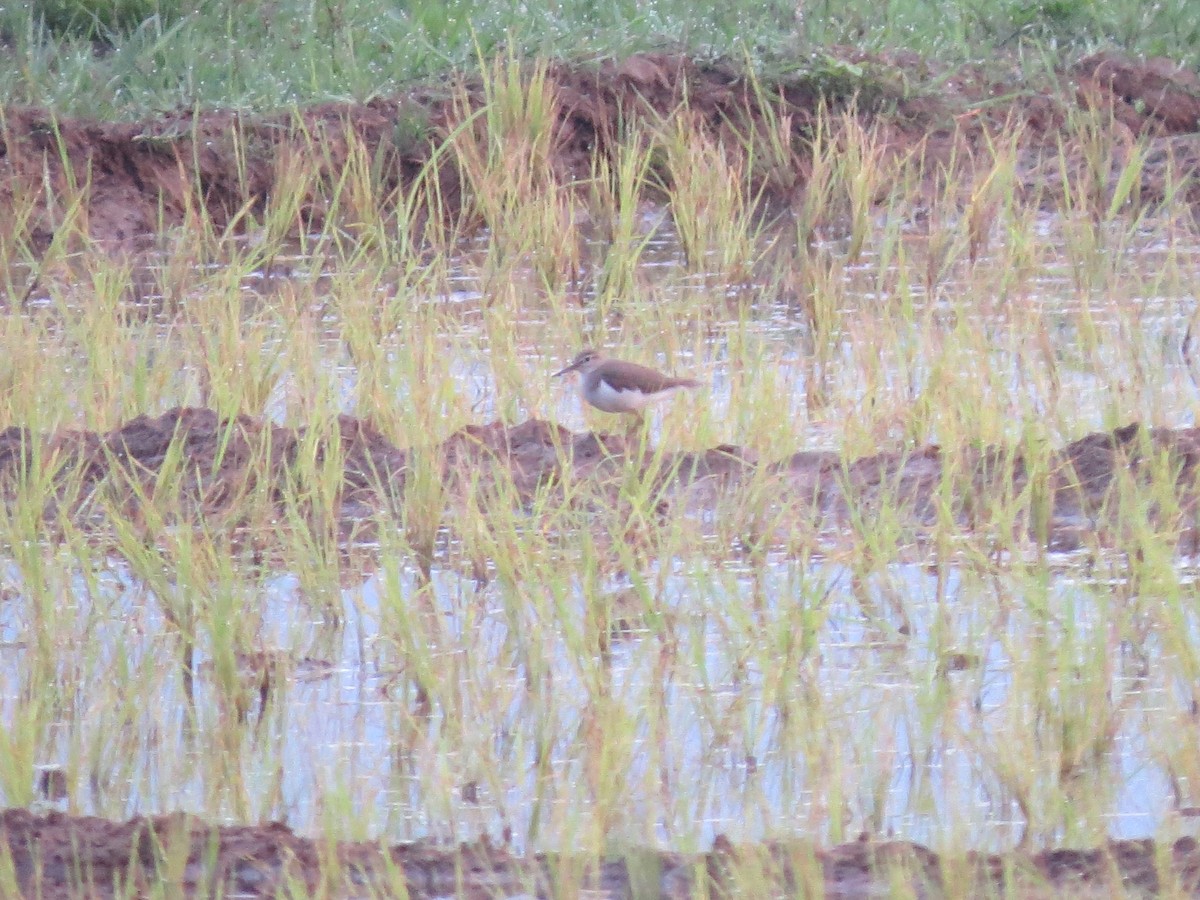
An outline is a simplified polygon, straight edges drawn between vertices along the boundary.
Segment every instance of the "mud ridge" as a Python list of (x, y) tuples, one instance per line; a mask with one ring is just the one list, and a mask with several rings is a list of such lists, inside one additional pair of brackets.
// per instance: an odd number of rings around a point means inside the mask
[[(548, 491), (559, 491), (565, 503), (621, 512), (630, 469), (655, 491), (661, 516), (719, 510), (730, 497), (757, 498), (779, 536), (800, 534), (817, 543), (875, 521), (877, 512), (895, 513), (912, 539), (949, 519), (965, 532), (1006, 520), (1014, 538), (1070, 550), (1085, 537), (1103, 544), (1139, 521), (1175, 539), (1184, 552), (1196, 552), (1200, 428), (1147, 428), (1138, 424), (1090, 434), (1057, 449), (1010, 446), (944, 448), (933, 445), (891, 450), (848, 462), (835, 452), (802, 451), (779, 460), (760, 460), (744, 448), (727, 444), (702, 451), (655, 451), (634, 434), (575, 433), (544, 420), (467, 426), (436, 445), (401, 448), (368, 422), (346, 415), (322, 427), (287, 428), (246, 416), (224, 418), (205, 408), (176, 408), (156, 417), (140, 416), (107, 433), (74, 429), (41, 436), (17, 425), (0, 432), (0, 494), (9, 504), (22, 501), (35, 486), (49, 526), (66, 516), (85, 526), (119, 515), (148, 527), (198, 521), (235, 530), (285, 519), (333, 517), (348, 538), (376, 516), (396, 514), (408, 500), (414, 473), (423, 465), (440, 474), (445, 523), (453, 529), (455, 511), (471, 504), (485, 515), (496, 503), (523, 504)], [(322, 507), (316, 499), (330, 493), (304, 481), (333, 466), (336, 494)]]
[(576, 889), (598, 898), (662, 897), (667, 898), (747, 896), (747, 891), (839, 897), (892, 896), (898, 891), (917, 896), (1101, 897), (1133, 892), (1155, 894), (1168, 887), (1175, 896), (1200, 894), (1200, 844), (1188, 837), (1161, 848), (1152, 841), (1112, 841), (1094, 849), (941, 856), (916, 843), (868, 839), (824, 849), (803, 841), (737, 846), (720, 836), (709, 853), (684, 854), (643, 850), (609, 853), (600, 859), (579, 854), (520, 855), (485, 839), (456, 846), (427, 842), (387, 846), (379, 843), (312, 841), (277, 823), (255, 826), (215, 826), (184, 814), (134, 818), (122, 823), (91, 817), (10, 809), (0, 812), (0, 857), (6, 860), (5, 884), (15, 883), (23, 896), (91, 898), (138, 895), (169, 885), (173, 895), (261, 897), (305, 892), (344, 897), (552, 897)]
[[(1026, 146), (1021, 169), (1026, 194), (1043, 199), (1061, 191), (1060, 133), (1074, 110), (1098, 110), (1113, 138), (1112, 173), (1098, 173), (1084, 148), (1066, 147), (1067, 170), (1111, 186), (1138, 139), (1147, 142), (1138, 199), (1149, 204), (1173, 198), (1200, 204), (1200, 76), (1163, 59), (1136, 61), (1108, 53), (1093, 55), (1060, 73), (1057, 82), (1038, 87), (1011, 83), (975, 67), (952, 72), (912, 54), (870, 55), (847, 48), (831, 48), (825, 52), (865, 75), (841, 81), (811, 71), (787, 77), (760, 93), (742, 70), (727, 62), (699, 62), (678, 54), (650, 53), (588, 66), (560, 61), (551, 65), (548, 79), (558, 101), (549, 165), (559, 185), (589, 179), (599, 158), (613, 158), (621, 123), (662, 121), (686, 103), (695, 120), (717, 139), (767, 128), (774, 117), (763, 110), (761, 96), (779, 97), (790, 120), (794, 164), (758, 173), (765, 198), (787, 205), (803, 190), (812, 124), (821, 105), (855, 112), (879, 135), (888, 158), (919, 157), (932, 175), (954, 160), (960, 165), (984, 164), (1001, 137), (1019, 132)], [(237, 222), (245, 211), (259, 217), (300, 162), (317, 172), (295, 227), (314, 231), (324, 224), (333, 185), (353, 154), (364, 151), (379, 176), (382, 192), (411, 183), (436, 147), (463, 117), (444, 84), (362, 104), (323, 104), (292, 113), (252, 115), (229, 111), (177, 111), (130, 124), (57, 117), (40, 108), (8, 108), (0, 134), (0, 213), (34, 204), (28, 226), (36, 245), (50, 242), (73, 186), (87, 185), (85, 227), (94, 238), (111, 244), (136, 246), (140, 238), (195, 221), (198, 211), (207, 215), (218, 232)], [(467, 208), (467, 189), (448, 153), (438, 172), (441, 199), (452, 216)], [(1171, 195), (1168, 179), (1182, 179), (1183, 191)], [(475, 102), (482, 102), (479, 84), (466, 85)]]

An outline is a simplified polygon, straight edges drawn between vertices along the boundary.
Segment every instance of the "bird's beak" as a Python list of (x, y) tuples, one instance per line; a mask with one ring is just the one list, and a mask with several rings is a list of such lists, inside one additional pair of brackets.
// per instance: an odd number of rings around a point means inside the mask
[(578, 364), (574, 363), (552, 374), (552, 377), (558, 377), (577, 370), (578, 368)]

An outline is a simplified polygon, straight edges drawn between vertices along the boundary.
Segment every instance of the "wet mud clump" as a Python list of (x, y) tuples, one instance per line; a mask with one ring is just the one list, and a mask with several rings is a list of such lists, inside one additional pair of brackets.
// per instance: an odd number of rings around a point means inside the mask
[(598, 898), (662, 897), (667, 898), (758, 896), (770, 895), (848, 897), (907, 895), (938, 896), (1090, 897), (1160, 893), (1194, 896), (1200, 889), (1200, 846), (1190, 837), (1162, 847), (1151, 841), (1112, 841), (1096, 849), (942, 856), (916, 843), (867, 839), (823, 850), (803, 841), (737, 847), (721, 836), (709, 853), (685, 854), (643, 850), (609, 853), (602, 859), (566, 854), (520, 855), (486, 840), (454, 846), (429, 842), (388, 846), (379, 843), (314, 841), (298, 836), (282, 823), (255, 826), (215, 826), (183, 814), (118, 821), (11, 809), (0, 813), (0, 854), (6, 861), (4, 882), (28, 897), (85, 897), (140, 896), (150, 892), (184, 896), (270, 897), (301, 892), (308, 895), (432, 898), (449, 896), (499, 898), (568, 896), (581, 893)]
[(443, 522), (453, 530), (455, 510), (472, 503), (486, 516), (495, 504), (522, 505), (555, 490), (563, 504), (620, 511), (630, 476), (651, 487), (662, 517), (718, 511), (730, 496), (755, 497), (781, 540), (803, 535), (815, 544), (852, 538), (857, 523), (873, 522), (884, 512), (913, 540), (948, 520), (967, 533), (1003, 521), (1011, 537), (1062, 550), (1076, 547), (1084, 535), (1106, 544), (1130, 527), (1149, 525), (1175, 538), (1183, 550), (1195, 551), (1200, 428), (1150, 429), (1136, 424), (1085, 436), (1062, 447), (1010, 446), (947, 448), (931, 445), (887, 451), (848, 462), (835, 452), (799, 452), (783, 459), (762, 460), (746, 449), (727, 444), (701, 451), (654, 451), (632, 434), (577, 433), (541, 420), (465, 427), (438, 444), (400, 448), (367, 422), (345, 415), (321, 428), (287, 428), (245, 416), (223, 418), (208, 408), (177, 408), (157, 417), (140, 416), (107, 433), (71, 429), (41, 436), (17, 425), (0, 432), (0, 487), (8, 504), (41, 500), (43, 520), (51, 526), (65, 516), (83, 527), (101, 527), (115, 516), (153, 530), (183, 521), (232, 530), (274, 527), (279, 521), (336, 521), (344, 537), (353, 538), (381, 516), (399, 515), (416, 484), (436, 480)]

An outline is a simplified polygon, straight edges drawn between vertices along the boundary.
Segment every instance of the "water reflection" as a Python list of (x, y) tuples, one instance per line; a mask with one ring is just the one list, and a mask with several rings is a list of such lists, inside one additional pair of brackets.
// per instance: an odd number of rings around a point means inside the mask
[[(1152, 640), (1140, 646), (1113, 637), (1106, 583), (1076, 578), (1056, 579), (1041, 603), (1006, 594), (1021, 587), (921, 565), (895, 565), (865, 580), (833, 562), (778, 559), (754, 570), (699, 561), (671, 563), (653, 597), (615, 580), (597, 597), (578, 580), (566, 596), (550, 596), (535, 586), (488, 585), (435, 569), (429, 582), (404, 566), (381, 570), (344, 594), (337, 625), (314, 615), (295, 577), (274, 577), (245, 598), (261, 607), (260, 643), (287, 661), (266, 702), (235, 729), (208, 643), (200, 636), (194, 706), (183, 695), (177, 636), (150, 595), (115, 561), (74, 594), (76, 606), (60, 623), (65, 703), (39, 763), (80, 761), (72, 809), (114, 817), (179, 808), (226, 820), (282, 819), (304, 832), (328, 827), (330, 816), (353, 815), (355, 832), (404, 839), (512, 834), (519, 846), (568, 847), (600, 820), (613, 838), (676, 847), (708, 846), (718, 833), (743, 841), (798, 834), (842, 841), (863, 830), (937, 843), (948, 830), (979, 847), (1003, 847), (1020, 837), (1028, 811), (1046, 831), (1035, 839), (1156, 834), (1179, 804), (1168, 751), (1155, 736), (1190, 714), (1191, 697), (1169, 689), (1174, 667)], [(1106, 648), (1103, 709), (1117, 708), (1107, 740), (1070, 759), (1072, 720), (1048, 721), (1056, 708), (1086, 703), (1097, 648)], [(28, 631), (11, 601), (0, 625), (0, 712), (11, 723), (27, 689)], [(1044, 662), (1044, 685), (1013, 684), (1013, 653), (1026, 680), (1032, 657)], [(1038, 772), (1022, 772), (1031, 749), (1043, 761)], [(598, 728), (614, 747), (600, 754)]]
[[(237, 615), (252, 617), (257, 643), (231, 669), (216, 637), (164, 613), (197, 601), (182, 584), (160, 597), (117, 558), (87, 570), (63, 552), (41, 591), (25, 590), (29, 561), (6, 563), (0, 600), (0, 722), (18, 724), (32, 697), (54, 704), (54, 718), (34, 764), (66, 768), (73, 811), (116, 817), (181, 809), (226, 821), (281, 819), (300, 830), (413, 839), (511, 835), (519, 848), (573, 848), (597, 827), (612, 839), (679, 849), (709, 846), (718, 833), (737, 841), (799, 835), (838, 842), (863, 830), (937, 844), (949, 834), (981, 850), (1010, 846), (1031, 820), (1035, 839), (1054, 842), (1157, 835), (1184, 808), (1200, 805), (1191, 754), (1197, 735), (1191, 660), (1169, 638), (1200, 646), (1194, 599), (1195, 577), (1184, 567), (1170, 603), (1131, 588), (1118, 563), (1107, 576), (1065, 555), (1041, 574), (912, 562), (863, 573), (834, 559), (771, 558), (760, 564), (670, 558), (632, 576), (565, 578), (560, 586), (476, 579), (391, 558), (334, 597), (312, 597), (294, 573), (226, 587)], [(1173, 293), (1144, 274), (1199, 252), (1147, 236), (1128, 259), (1130, 291), (1119, 302), (1081, 291), (1065, 263), (1031, 278), (1021, 314), (1044, 316), (1061, 400), (1078, 426), (1111, 425), (1113, 385), (1132, 385), (1124, 405), (1180, 427), (1193, 421), (1193, 391), (1177, 345), (1188, 288)], [(919, 397), (943, 364), (924, 341), (962, 328), (953, 298), (1005, 274), (988, 258), (943, 280), (934, 298), (913, 283), (906, 298), (932, 330), (918, 334), (889, 319), (885, 342), (865, 342), (854, 323), (896, 301), (880, 286), (900, 280), (900, 271), (869, 252), (842, 273), (844, 327), (830, 355), (830, 389), (865, 411), (891, 391)], [(764, 283), (735, 294), (746, 313), (707, 323), (702, 358), (683, 356), (676, 369), (704, 366), (713, 374), (705, 404), (713, 420), (738, 428), (735, 361), (758, 357), (782, 399), (775, 416), (799, 422), (797, 449), (837, 447), (847, 423), (814, 416), (809, 400), (811, 322), (797, 296)], [(478, 422), (499, 415), (501, 390), (489, 358), (488, 298), (477, 274), (465, 267), (450, 278), (448, 291), (417, 302), (453, 310), (454, 332), (438, 337), (448, 370)], [(993, 296), (977, 310), (983, 350), (954, 363), (995, 374), (998, 393), (1032, 397), (1035, 411), (1058, 421), (1007, 326), (1014, 311)], [(643, 252), (640, 287), (669, 305), (704, 285), (681, 273), (679, 247), (665, 224)], [(554, 319), (535, 297), (505, 321), (530, 373), (553, 372), (565, 360), (548, 358)], [(359, 375), (344, 353), (338, 322), (325, 317), (317, 340), (350, 413)], [(279, 278), (313, 278), (303, 260), (279, 258), (273, 270), (244, 278), (246, 296), (265, 296)], [(552, 407), (524, 411), (584, 428), (575, 391), (546, 389)], [(616, 315), (599, 334), (615, 347), (632, 336)], [(268, 415), (286, 418), (286, 377), (268, 403)], [(280, 660), (265, 691), (255, 657)], [(863, 354), (877, 357), (879, 383), (863, 381)], [(263, 326), (274, 347), (290, 340), (282, 322)], [(1133, 364), (1157, 367), (1152, 392)], [(35, 670), (33, 659), (56, 659), (53, 671)], [(1108, 330), (1103, 342), (1080, 334), (1085, 329)], [(165, 318), (161, 336), (167, 346), (176, 336)]]

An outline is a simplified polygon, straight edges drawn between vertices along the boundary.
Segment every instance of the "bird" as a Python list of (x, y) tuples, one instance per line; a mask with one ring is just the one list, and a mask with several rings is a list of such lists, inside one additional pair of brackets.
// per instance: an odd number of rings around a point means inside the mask
[(554, 373), (552, 377), (559, 377), (575, 372), (580, 372), (580, 393), (584, 400), (599, 410), (610, 413), (630, 413), (643, 420), (642, 411), (650, 404), (665, 398), (677, 390), (697, 388), (702, 384), (694, 379), (672, 377), (651, 368), (634, 363), (606, 357), (596, 349), (585, 349), (576, 356), (570, 365)]

